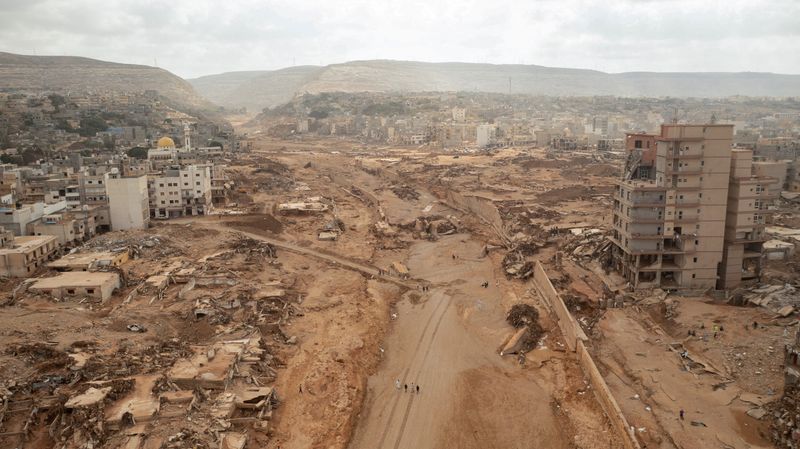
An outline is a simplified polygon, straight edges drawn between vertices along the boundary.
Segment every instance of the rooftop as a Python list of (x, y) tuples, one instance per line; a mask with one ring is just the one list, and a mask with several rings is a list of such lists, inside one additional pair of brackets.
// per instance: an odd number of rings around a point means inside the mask
[(56, 236), (46, 235), (40, 236), (20, 236), (14, 238), (13, 242), (11, 242), (12, 246), (8, 247), (0, 248), (0, 255), (13, 253), (24, 252), (26, 251), (56, 240)]
[(117, 281), (119, 277), (118, 273), (98, 272), (84, 272), (66, 272), (54, 277), (43, 278), (36, 281), (31, 287), (35, 289), (49, 289), (67, 287), (88, 287), (97, 286), (112, 281)]
[(108, 251), (102, 252), (92, 252), (68, 254), (55, 261), (51, 262), (48, 266), (52, 268), (67, 268), (77, 266), (87, 266), (99, 261), (108, 261), (109, 264), (115, 259), (122, 256), (122, 253), (116, 253)]

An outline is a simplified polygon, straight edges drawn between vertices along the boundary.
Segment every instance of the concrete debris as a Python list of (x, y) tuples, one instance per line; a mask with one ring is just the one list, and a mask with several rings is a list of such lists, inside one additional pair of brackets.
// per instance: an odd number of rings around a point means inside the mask
[(791, 284), (783, 284), (763, 285), (744, 290), (735, 291), (731, 296), (731, 302), (735, 304), (739, 304), (743, 305), (750, 304), (762, 307), (782, 317), (787, 317), (793, 314), (796, 309), (800, 306), (800, 289)]
[(767, 414), (767, 410), (763, 409), (765, 408), (758, 407), (757, 408), (753, 408), (748, 410), (746, 413), (749, 416), (756, 419), (760, 420)]
[(529, 304), (515, 304), (509, 311), (507, 315), (507, 322), (517, 330), (506, 343), (501, 351), (501, 355), (512, 354), (523, 354), (536, 347), (544, 332), (539, 323), (539, 314), (536, 308)]
[(415, 201), (419, 199), (420, 195), (414, 188), (405, 184), (400, 185), (393, 185), (391, 188), (392, 192), (398, 197), (405, 200), (410, 200)]
[(140, 324), (129, 324), (128, 326), (127, 324), (127, 329), (132, 332), (138, 333), (142, 333), (147, 332), (147, 328), (144, 326)]
[(243, 234), (237, 234), (235, 238), (228, 243), (228, 247), (236, 254), (246, 254), (249, 259), (253, 257), (264, 257), (273, 258), (277, 257), (277, 252), (274, 246), (266, 242), (248, 237)]

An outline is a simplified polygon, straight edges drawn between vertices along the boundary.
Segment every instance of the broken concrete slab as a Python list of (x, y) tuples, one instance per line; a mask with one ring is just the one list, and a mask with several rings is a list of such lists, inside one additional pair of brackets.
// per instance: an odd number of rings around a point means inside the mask
[(749, 416), (759, 420), (763, 418), (767, 413), (766, 409), (759, 407), (755, 408), (753, 408), (748, 410), (746, 413)]
[(103, 402), (111, 391), (113, 387), (107, 387), (99, 388), (91, 387), (83, 393), (72, 397), (66, 402), (64, 406), (69, 409), (92, 406), (97, 404)]
[(247, 441), (247, 434), (243, 433), (233, 432), (226, 432), (221, 434), (220, 443), (219, 449), (244, 449), (246, 445)]

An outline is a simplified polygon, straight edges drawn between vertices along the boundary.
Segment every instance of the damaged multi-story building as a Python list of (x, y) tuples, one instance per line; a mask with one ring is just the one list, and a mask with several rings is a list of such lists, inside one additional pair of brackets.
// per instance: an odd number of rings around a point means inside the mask
[(628, 159), (614, 194), (612, 264), (634, 287), (689, 288), (732, 288), (745, 281), (760, 277), (762, 249), (767, 201), (774, 196), (767, 187), (776, 180), (754, 174), (752, 150), (732, 150), (733, 125), (713, 124), (701, 125), (664, 124), (659, 135), (633, 134), (627, 136)]

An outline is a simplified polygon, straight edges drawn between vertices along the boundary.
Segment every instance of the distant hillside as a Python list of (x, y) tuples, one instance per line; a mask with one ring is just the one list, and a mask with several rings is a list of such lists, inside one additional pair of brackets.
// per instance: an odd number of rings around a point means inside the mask
[(149, 66), (115, 63), (80, 57), (62, 56), (29, 56), (0, 52), (0, 89), (11, 89), (27, 91), (90, 92), (123, 91), (132, 92), (155, 90), (175, 107), (182, 110), (212, 110), (215, 106), (197, 94), (189, 83), (166, 70)]
[(206, 76), (190, 81), (201, 94), (221, 105), (232, 107), (247, 106), (251, 111), (279, 105), (299, 93), (341, 92), (440, 91), (471, 91), (544, 95), (564, 95), (581, 96), (604, 95), (662, 97), (723, 97), (736, 95), (781, 97), (800, 95), (800, 75), (786, 75), (750, 72), (734, 73), (675, 73), (635, 72), (612, 74), (593, 70), (558, 68), (530, 65), (503, 65), (460, 63), (433, 63), (379, 60), (351, 62), (320, 67), (308, 66), (263, 72), (237, 72)]
[(260, 71), (230, 72), (217, 75), (212, 75), (188, 80), (200, 94), (217, 104), (230, 108), (246, 107), (250, 112), (259, 112), (265, 107), (269, 107), (285, 103), (291, 100), (297, 92), (302, 91), (304, 85), (314, 81), (324, 68), (316, 66), (299, 66), (272, 71)]

